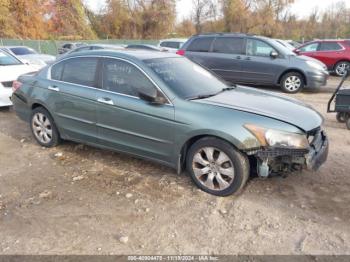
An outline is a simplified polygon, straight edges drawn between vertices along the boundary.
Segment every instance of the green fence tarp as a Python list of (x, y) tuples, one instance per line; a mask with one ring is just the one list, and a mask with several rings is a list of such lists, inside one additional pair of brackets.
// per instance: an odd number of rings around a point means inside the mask
[[(26, 40), (6, 39), (0, 39), (0, 46), (27, 46), (32, 48), (36, 50), (41, 53), (54, 55), (58, 55), (58, 48), (62, 46), (65, 43), (74, 42), (76, 41), (65, 41), (43, 40)], [(159, 42), (156, 40), (135, 40), (113, 39), (109, 39), (107, 40), (80, 40), (75, 42), (83, 42), (89, 44), (97, 43), (104, 44), (148, 44), (155, 45)]]

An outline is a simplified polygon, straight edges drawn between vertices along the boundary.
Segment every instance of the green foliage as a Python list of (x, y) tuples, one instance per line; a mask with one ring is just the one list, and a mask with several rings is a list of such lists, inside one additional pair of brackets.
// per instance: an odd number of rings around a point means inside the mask
[(106, 0), (106, 8), (97, 13), (86, 8), (81, 0), (0, 0), (0, 38), (36, 39), (53, 39), (70, 40), (103, 38), (112, 39), (158, 39), (176, 35), (185, 37), (199, 32), (237, 32), (258, 34), (278, 38), (291, 38), (297, 40), (319, 38), (349, 38), (350, 32), (350, 9), (346, 7), (345, 2), (341, 1), (329, 6), (325, 12), (321, 13), (316, 9), (306, 18), (301, 19), (290, 13), (290, 8), (294, 0), (190, 0), (193, 4), (192, 15), (176, 24), (176, 0)]

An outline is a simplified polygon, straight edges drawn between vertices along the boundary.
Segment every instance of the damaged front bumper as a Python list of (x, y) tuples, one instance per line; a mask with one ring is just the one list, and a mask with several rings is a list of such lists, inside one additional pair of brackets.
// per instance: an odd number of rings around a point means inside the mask
[(311, 141), (309, 149), (298, 149), (276, 148), (269, 148), (257, 150), (248, 154), (253, 155), (257, 160), (257, 172), (259, 176), (264, 177), (274, 174), (284, 174), (302, 170), (305, 169), (313, 171), (317, 171), (323, 163), (325, 163), (328, 157), (329, 145), (328, 139), (324, 131), (318, 130), (310, 134), (309, 137)]

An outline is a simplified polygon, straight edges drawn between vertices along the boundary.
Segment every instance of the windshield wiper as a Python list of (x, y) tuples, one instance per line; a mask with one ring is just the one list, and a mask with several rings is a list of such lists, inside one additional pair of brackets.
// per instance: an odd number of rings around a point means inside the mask
[(230, 86), (222, 89), (218, 92), (213, 94), (200, 95), (193, 97), (187, 99), (189, 100), (196, 100), (203, 99), (215, 96), (223, 92), (232, 90), (236, 88), (235, 84), (234, 86)]
[(222, 89), (221, 92), (229, 91), (235, 89), (236, 87), (236, 85), (232, 86), (230, 86)]
[(208, 98), (214, 96), (218, 94), (216, 93), (214, 94), (200, 95), (193, 97), (187, 99), (189, 100), (196, 100)]

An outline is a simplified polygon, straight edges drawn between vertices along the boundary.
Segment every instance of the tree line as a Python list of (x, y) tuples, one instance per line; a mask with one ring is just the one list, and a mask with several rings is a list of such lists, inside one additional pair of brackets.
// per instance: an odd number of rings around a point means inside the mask
[(212, 32), (238, 32), (256, 34), (272, 37), (300, 40), (310, 40), (316, 38), (348, 38), (350, 34), (350, 9), (346, 7), (345, 1), (340, 1), (331, 5), (324, 12), (317, 9), (312, 10), (308, 17), (301, 17), (297, 14), (291, 12), (291, 7), (295, 0), (192, 0), (191, 16), (176, 19), (176, 5), (181, 3), (175, 0), (107, 0), (105, 7), (98, 12), (89, 9), (82, 0), (0, 0), (0, 38), (35, 39), (102, 39), (112, 38), (117, 39), (158, 39), (168, 37), (187, 37), (195, 33)]

